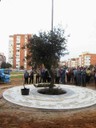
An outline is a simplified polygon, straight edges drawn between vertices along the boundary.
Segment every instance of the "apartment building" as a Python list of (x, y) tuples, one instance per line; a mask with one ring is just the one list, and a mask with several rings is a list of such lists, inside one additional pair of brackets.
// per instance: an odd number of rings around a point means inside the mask
[(5, 53), (0, 53), (0, 69), (1, 67), (2, 62), (6, 62), (6, 58), (4, 54)]
[(86, 52), (82, 53), (82, 54), (77, 57), (79, 58), (72, 58), (68, 59), (66, 63), (68, 67), (79, 67), (77, 66), (83, 67), (92, 65), (96, 65), (96, 54), (91, 53), (87, 52)]
[(73, 67), (78, 67), (79, 63), (79, 58), (71, 58), (70, 60), (69, 58), (67, 63), (68, 65), (66, 66), (70, 67), (75, 68)]
[(85, 66), (96, 65), (96, 54), (88, 53), (90, 52), (84, 52), (86, 53), (81, 53), (83, 54), (79, 55), (79, 66)]
[[(9, 52), (8, 61), (13, 67), (14, 68), (18, 69), (22, 66), (26, 69), (30, 68), (29, 67), (27, 62), (26, 57), (28, 53), (26, 46), (26, 45), (28, 42), (28, 40), (33, 36), (30, 34), (16, 34), (14, 35), (10, 35), (9, 38)], [(23, 46), (25, 46), (25, 49), (22, 49)]]

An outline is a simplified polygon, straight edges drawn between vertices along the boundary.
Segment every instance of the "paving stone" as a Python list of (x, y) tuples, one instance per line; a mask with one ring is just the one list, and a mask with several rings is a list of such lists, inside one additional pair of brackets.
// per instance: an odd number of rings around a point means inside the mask
[[(47, 95), (38, 93), (38, 91), (37, 90), (41, 88), (37, 88), (32, 85), (27, 85), (27, 89), (28, 87), (30, 90), (29, 96), (28, 94), (27, 96), (21, 95), (21, 89), (24, 87), (22, 86), (18, 86), (10, 88), (4, 91), (3, 94), (4, 99), (8, 100), (8, 101), (13, 103), (19, 105), (27, 107), (37, 108), (46, 109), (56, 109), (54, 110), (58, 109), (62, 110), (63, 109), (75, 109), (87, 107), (91, 106), (95, 104), (96, 104), (96, 91), (88, 88), (75, 86), (71, 85), (61, 85), (63, 84), (59, 85), (59, 89), (60, 88), (64, 89), (67, 93), (66, 94), (58, 95)], [(57, 84), (56, 86), (58, 86)]]

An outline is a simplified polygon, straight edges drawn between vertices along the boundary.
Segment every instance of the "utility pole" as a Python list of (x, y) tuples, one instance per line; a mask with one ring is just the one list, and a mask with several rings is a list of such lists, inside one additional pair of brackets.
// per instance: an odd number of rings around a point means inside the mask
[(51, 31), (53, 31), (53, 20), (54, 8), (54, 0), (52, 0), (52, 8), (51, 21)]

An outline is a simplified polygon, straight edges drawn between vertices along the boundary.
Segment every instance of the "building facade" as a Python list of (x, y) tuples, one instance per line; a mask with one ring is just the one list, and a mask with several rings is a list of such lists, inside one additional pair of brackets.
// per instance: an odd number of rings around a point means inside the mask
[[(26, 45), (28, 42), (28, 40), (33, 36), (30, 34), (16, 34), (14, 35), (10, 35), (9, 38), (9, 53), (8, 60), (10, 64), (11, 64), (14, 69), (16, 68), (17, 69), (21, 68), (19, 67), (24, 67), (24, 69), (28, 69), (29, 67), (27, 63), (26, 57), (28, 52), (26, 46)], [(24, 47), (25, 45), (25, 49), (22, 49), (22, 47)]]
[(79, 66), (85, 66), (96, 65), (96, 54), (91, 54), (93, 53), (84, 52), (86, 53), (81, 53), (83, 54), (79, 55)]
[(96, 63), (96, 54), (91, 53), (87, 52), (86, 52), (82, 53), (82, 54), (77, 57), (79, 58), (72, 58), (68, 59), (66, 63), (68, 67), (72, 67), (72, 68), (80, 66), (81, 67), (86, 67), (87, 65), (87, 67), (91, 65), (94, 65), (95, 67)]
[(79, 58), (70, 58), (72, 59), (68, 59), (67, 65), (68, 64), (67, 66), (73, 68), (78, 67), (79, 63)]

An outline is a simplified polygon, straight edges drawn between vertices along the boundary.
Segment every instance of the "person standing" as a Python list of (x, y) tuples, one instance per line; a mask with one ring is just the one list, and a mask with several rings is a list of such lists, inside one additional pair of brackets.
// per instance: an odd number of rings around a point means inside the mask
[(86, 70), (87, 69), (83, 68), (81, 70), (81, 84), (84, 88), (86, 85)]
[(29, 74), (29, 84), (33, 83), (31, 84), (33, 84), (34, 78), (34, 70), (33, 67)]
[(24, 75), (24, 84), (28, 84), (28, 82), (29, 74), (27, 70), (25, 70)]
[(39, 68), (37, 68), (36, 73), (36, 83), (40, 83), (40, 79), (41, 73)]
[(94, 71), (94, 75), (95, 87), (96, 85), (96, 68)]
[(86, 81), (88, 85), (90, 82), (91, 74), (91, 70), (92, 69), (88, 68), (86, 70)]
[(66, 71), (66, 69), (64, 67), (61, 72), (61, 83), (64, 84), (65, 84)]
[(56, 71), (55, 81), (58, 85), (60, 81), (60, 70), (57, 66), (55, 73)]

